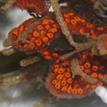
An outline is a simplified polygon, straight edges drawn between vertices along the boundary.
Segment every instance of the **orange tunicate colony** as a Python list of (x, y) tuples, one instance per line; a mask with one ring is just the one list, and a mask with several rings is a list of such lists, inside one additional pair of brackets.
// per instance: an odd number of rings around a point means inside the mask
[(72, 68), (70, 66), (70, 60), (67, 60), (63, 61), (64, 62), (54, 64), (52, 69), (50, 70), (52, 70), (51, 73), (50, 72), (46, 82), (46, 87), (49, 89), (50, 93), (58, 97), (63, 98), (77, 98), (86, 96), (88, 94), (92, 93), (95, 88), (99, 85), (99, 83), (91, 84), (89, 83), (81, 77), (79, 76), (77, 76), (73, 77), (72, 72)]
[[(35, 20), (37, 19), (32, 18), (26, 21), (18, 27), (12, 30), (9, 35), (13, 38), (13, 46), (18, 49), (25, 52), (30, 51), (34, 51), (34, 50), (41, 53), (41, 54), (44, 58), (52, 61), (55, 63), (52, 68), (47, 79), (46, 84), (47, 87), (52, 94), (63, 98), (75, 98), (87, 95), (87, 94), (92, 92), (99, 84), (99, 82), (94, 84), (90, 84), (88, 81), (83, 79), (82, 77), (78, 76), (73, 77), (72, 73), (72, 69), (70, 65), (70, 60), (71, 59), (60, 62), (59, 56), (61, 56), (56, 52), (50, 51), (48, 48), (48, 47), (52, 42), (53, 41), (61, 35), (61, 30), (57, 22), (53, 19), (49, 17), (45, 18), (43, 18), (37, 21)], [(64, 19), (68, 26), (71, 32), (79, 34), (87, 34), (83, 36), (88, 36), (94, 39), (96, 39), (99, 35), (103, 33), (107, 34), (107, 28), (105, 27), (96, 27), (92, 25), (94, 24), (89, 23), (85, 20), (75, 14), (76, 13), (70, 12), (66, 12), (63, 14), (64, 18)], [(95, 56), (92, 52), (88, 51), (86, 51), (77, 56), (77, 57), (79, 60), (81, 71), (89, 75), (94, 78), (98, 78), (96, 79), (101, 80), (106, 76), (107, 76), (107, 65), (104, 66), (104, 64), (99, 63), (99, 60), (97, 57), (98, 60), (95, 60)], [(27, 35), (26, 41), (22, 42), (24, 34), (25, 36)], [(106, 42), (105, 43), (107, 46)]]
[[(13, 29), (10, 33), (14, 39), (16, 41), (12, 41), (14, 42), (14, 45), (17, 49), (18, 47), (21, 51), (25, 51), (34, 50), (39, 51), (39, 52), (44, 49), (44, 47), (49, 45), (57, 36), (59, 34), (55, 34), (60, 32), (57, 31), (59, 31), (59, 27), (55, 21), (49, 18), (42, 20), (38, 23), (37, 24), (34, 20), (36, 19), (33, 18), (31, 19), (30, 19), (26, 21), (17, 28)], [(21, 37), (24, 35), (28, 35), (28, 36), (25, 42), (21, 42), (22, 37), (21, 39)], [(28, 31), (28, 27), (31, 29), (29, 30)], [(32, 28), (30, 28), (29, 26), (32, 26)]]
[[(41, 20), (35, 21), (34, 21), (35, 19), (33, 18), (26, 21), (18, 27), (14, 29), (10, 32), (11, 35), (14, 39), (14, 45), (17, 47), (15, 48), (19, 48), (23, 51), (27, 51), (32, 50), (40, 51), (44, 49), (44, 47), (50, 45), (51, 42), (60, 35), (61, 35), (61, 31), (59, 26), (57, 22), (53, 19), (48, 17), (49, 18), (42, 18)], [(89, 36), (94, 39), (96, 39), (99, 35), (103, 33), (107, 34), (107, 28), (105, 27), (94, 27), (93, 24), (87, 22), (87, 21), (80, 17), (75, 14), (76, 13), (70, 12), (66, 12), (63, 14), (64, 18), (64, 19), (68, 26), (72, 34), (72, 32), (74, 32), (78, 34), (85, 34), (85, 36)], [(26, 40), (26, 42), (22, 43), (20, 40), (24, 34), (28, 36)], [(31, 26), (33, 25), (32, 29), (29, 31), (30, 26)]]
[(41, 53), (43, 57), (47, 60), (49, 60), (57, 62), (60, 60), (60, 56), (57, 52), (53, 52), (49, 50), (43, 50), (45, 51), (41, 51), (43, 52)]
[(77, 33), (82, 35), (82, 34), (86, 36), (86, 37), (90, 37), (94, 39), (96, 39), (99, 35), (103, 33), (106, 34), (107, 34), (107, 27), (103, 27), (99, 26), (95, 27), (94, 24), (90, 23), (83, 18), (82, 18), (74, 13), (70, 12), (66, 12), (65, 14), (64, 12), (64, 17), (66, 24), (67, 22), (68, 28), (69, 28), (71, 32)]
[[(81, 72), (82, 71), (87, 74), (94, 78), (98, 78), (96, 79), (101, 80), (106, 77), (107, 77), (107, 68), (106, 59), (102, 58), (104, 59), (98, 57), (99, 56), (95, 56), (92, 52), (87, 51), (89, 52), (84, 52), (78, 57), (81, 68)], [(104, 60), (102, 61), (100, 61), (100, 59)]]
[(29, 10), (29, 11), (41, 14), (44, 14), (48, 12), (48, 10), (49, 6), (48, 6), (46, 1), (48, 0), (16, 0), (15, 6), (20, 8), (23, 9)]

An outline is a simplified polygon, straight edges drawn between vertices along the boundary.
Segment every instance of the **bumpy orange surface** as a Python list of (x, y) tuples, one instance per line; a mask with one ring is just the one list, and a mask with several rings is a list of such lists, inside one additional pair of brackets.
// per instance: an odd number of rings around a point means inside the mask
[[(11, 36), (13, 37), (17, 36), (18, 37), (14, 39), (15, 41), (14, 46), (15, 44), (16, 48), (20, 48), (23, 51), (33, 50), (40, 51), (44, 49), (44, 47), (50, 45), (52, 41), (56, 39), (60, 34), (61, 36), (61, 31), (59, 26), (57, 22), (53, 19), (50, 17), (46, 18), (42, 18), (42, 19), (37, 21), (33, 18), (26, 21), (18, 27), (12, 30), (11, 32)], [(107, 34), (107, 27), (96, 27), (92, 24), (88, 22), (74, 13), (72, 12), (65, 12), (63, 14), (65, 21), (67, 24), (72, 34), (73, 33), (82, 34), (82, 35), (93, 38), (94, 39), (99, 38), (97, 37), (101, 34)], [(28, 37), (26, 41), (27, 42), (22, 43), (19, 38), (23, 38), (22, 37), (24, 34), (25, 33)], [(32, 26), (33, 24), (32, 30), (29, 30), (29, 27)], [(32, 21), (30, 23), (30, 20), (34, 20)], [(16, 33), (17, 31), (17, 35)]]
[(28, 10), (36, 13), (43, 14), (47, 13), (48, 11), (48, 6), (46, 2), (48, 1), (46, 0), (16, 0), (15, 6), (19, 7), (19, 8)]
[(89, 51), (85, 52), (81, 53), (81, 54), (78, 58), (80, 62), (81, 67), (81, 71), (82, 71), (87, 74), (94, 78), (98, 78), (96, 79), (101, 80), (106, 77), (107, 77), (107, 68), (106, 59), (98, 56), (95, 56), (92, 52)]
[[(107, 76), (107, 64), (105, 64), (105, 63), (107, 59), (103, 60), (100, 60), (100, 58), (94, 55), (92, 52), (88, 51), (83, 52), (77, 55), (76, 58), (78, 58), (81, 69), (81, 71), (85, 73), (94, 78), (98, 79), (98, 83), (92, 84), (90, 84), (86, 79), (85, 81), (82, 77), (78, 76), (73, 77), (72, 73), (72, 69), (70, 63), (70, 62), (72, 59), (61, 61), (60, 60), (60, 54), (56, 53), (58, 52), (50, 51), (48, 48), (49, 45), (60, 36), (61, 36), (61, 31), (60, 27), (55, 19), (50, 17), (46, 17), (39, 20), (32, 18), (26, 21), (18, 27), (12, 30), (9, 34), (13, 39), (13, 46), (18, 49), (25, 52), (30, 51), (36, 51), (40, 53), (45, 59), (53, 61), (54, 64), (53, 67), (52, 67), (47, 79), (46, 84), (47, 87), (52, 94), (62, 98), (76, 98), (87, 95), (88, 94), (92, 92), (101, 82), (104, 77)], [(107, 27), (96, 27), (92, 24), (88, 22), (74, 13), (72, 12), (64, 12), (63, 14), (65, 22), (67, 23), (68, 27), (72, 33), (82, 34), (82, 36), (86, 36), (96, 39), (102, 34), (107, 34)], [(107, 45), (107, 40), (105, 36), (105, 43), (104, 41), (106, 47)], [(23, 41), (24, 38), (22, 37), (27, 37), (26, 40)]]
[[(10, 33), (14, 39), (15, 40), (14, 45), (15, 47), (20, 49), (21, 51), (25, 51), (34, 50), (39, 51), (43, 50), (45, 46), (48, 46), (54, 39), (55, 41), (55, 37), (56, 39), (58, 34), (56, 33), (59, 33), (59, 27), (55, 21), (49, 18), (42, 20), (38, 23), (37, 24), (34, 20), (36, 19), (31, 18), (33, 19), (30, 19), (26, 21), (17, 28), (13, 29)], [(24, 43), (21, 41), (21, 37), (25, 34), (25, 35), (29, 35), (28, 36), (25, 42)], [(29, 27), (31, 25), (32, 26), (31, 28)], [(29, 31), (28, 26), (30, 29)], [(29, 24), (30, 22), (30, 25)]]
[(51, 70), (52, 70), (49, 74), (48, 78), (47, 79), (46, 85), (50, 92), (54, 95), (61, 98), (77, 98), (85, 96), (88, 94), (92, 93), (94, 89), (98, 86), (99, 83), (93, 84), (88, 83), (87, 81), (82, 78), (83, 77), (77, 76), (73, 77), (72, 72), (72, 68), (70, 66), (70, 60), (65, 60), (64, 62), (60, 63), (56, 63)]

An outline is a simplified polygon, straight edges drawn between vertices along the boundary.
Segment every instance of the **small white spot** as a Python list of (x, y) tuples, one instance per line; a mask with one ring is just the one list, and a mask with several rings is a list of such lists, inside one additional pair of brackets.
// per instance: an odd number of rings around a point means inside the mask
[(54, 12), (54, 10), (52, 6), (50, 6), (49, 11), (50, 12)]
[(69, 6), (68, 5), (67, 3), (60, 3), (60, 6), (65, 7)]

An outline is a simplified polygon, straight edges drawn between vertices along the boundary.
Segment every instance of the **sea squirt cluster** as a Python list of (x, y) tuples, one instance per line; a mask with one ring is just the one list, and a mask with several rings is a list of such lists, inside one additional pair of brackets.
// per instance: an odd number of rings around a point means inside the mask
[[(51, 50), (47, 49), (52, 43), (54, 41), (62, 35), (60, 27), (56, 20), (51, 16), (47, 16), (37, 20), (33, 18), (27, 20), (18, 27), (10, 31), (9, 36), (13, 40), (12, 43), (13, 47), (23, 52), (35, 51), (39, 53), (47, 60), (49, 60), (53, 62), (53, 64), (50, 69), (46, 82), (46, 86), (49, 91), (54, 95), (61, 98), (78, 98), (83, 97), (93, 92), (98, 85), (103, 85), (104, 81), (103, 78), (106, 78), (107, 74), (107, 64), (103, 64), (106, 62), (106, 59), (99, 60), (102, 58), (100, 58), (92, 52), (87, 50), (80, 53), (75, 56), (78, 59), (81, 70), (81, 72), (83, 72), (93, 78), (97, 79), (97, 82), (92, 84), (79, 75), (74, 76), (72, 70), (71, 64), (72, 58), (69, 58), (62, 61), (60, 58), (60, 54)], [(102, 33), (107, 34), (107, 27), (98, 26), (94, 26), (94, 24), (88, 22), (83, 18), (82, 18), (75, 13), (71, 11), (67, 11), (63, 12), (63, 17), (71, 33), (76, 33), (83, 36), (96, 40)], [(105, 44), (106, 44), (107, 40), (106, 38), (105, 40)], [(26, 38), (25, 40), (22, 38)]]

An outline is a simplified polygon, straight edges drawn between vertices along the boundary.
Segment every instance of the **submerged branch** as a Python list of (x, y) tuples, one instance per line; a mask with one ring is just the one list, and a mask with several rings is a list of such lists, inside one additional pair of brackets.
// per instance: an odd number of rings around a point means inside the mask
[(79, 63), (80, 62), (76, 59), (72, 59), (71, 63), (71, 67), (74, 78), (77, 74), (78, 75), (80, 76), (90, 83), (94, 84), (95, 83), (98, 81), (94, 78), (93, 78), (81, 71)]
[(32, 64), (36, 62), (39, 62), (40, 60), (38, 57), (34, 56), (33, 57), (29, 57), (24, 59), (20, 61), (20, 66), (25, 67)]
[(94, 41), (89, 41), (88, 43), (82, 44), (77, 44), (76, 46), (76, 50), (74, 51), (68, 52), (70, 53), (65, 54), (60, 57), (61, 60), (64, 60), (73, 56), (74, 55), (79, 53), (88, 49), (91, 49), (92, 47), (95, 43)]
[(60, 0), (50, 0), (53, 8), (54, 10), (54, 12), (56, 16), (56, 18), (61, 28), (62, 32), (63, 33), (70, 44), (71, 45), (75, 45), (75, 43), (69, 30), (66, 23), (65, 23), (64, 19), (60, 10), (60, 6), (58, 2)]
[(17, 51), (12, 47), (10, 47), (10, 48), (2, 50), (0, 53), (5, 56), (9, 56), (15, 53)]
[(17, 84), (21, 82), (22, 82), (22, 76), (23, 76), (21, 72), (20, 75), (18, 70), (16, 74), (16, 71), (11, 73), (5, 74), (0, 75), (0, 86), (9, 86)]
[(58, 2), (58, 0), (50, 0), (53, 8), (54, 10), (55, 16), (56, 14), (56, 19), (60, 26), (63, 34), (65, 35), (65, 37), (71, 46), (73, 46), (78, 50), (80, 50), (84, 48), (84, 49), (88, 47), (92, 47), (95, 43), (95, 41), (89, 38), (88, 37), (88, 42), (86, 43), (76, 43), (73, 39), (73, 37), (70, 31), (69, 30), (67, 25), (65, 21), (64, 20), (63, 16), (61, 12), (60, 6)]

